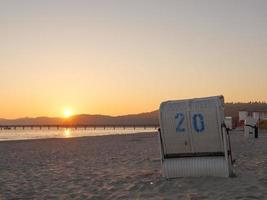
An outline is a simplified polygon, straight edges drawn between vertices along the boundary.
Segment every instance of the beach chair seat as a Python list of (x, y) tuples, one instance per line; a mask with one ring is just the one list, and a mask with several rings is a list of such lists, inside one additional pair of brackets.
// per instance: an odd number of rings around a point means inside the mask
[(188, 176), (214, 176), (229, 177), (232, 173), (232, 162), (230, 139), (224, 123), (224, 100), (223, 96), (217, 96), (213, 97), (201, 98), (194, 99), (171, 101), (163, 102), (160, 107), (160, 127), (159, 136), (161, 147), (162, 168), (163, 176), (167, 178), (183, 177)]

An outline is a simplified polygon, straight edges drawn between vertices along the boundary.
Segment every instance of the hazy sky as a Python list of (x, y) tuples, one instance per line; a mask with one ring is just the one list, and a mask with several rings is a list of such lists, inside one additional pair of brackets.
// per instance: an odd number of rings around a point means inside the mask
[(141, 0), (104, 1), (66, 0), (0, 0), (0, 117), (9, 118), (44, 115), (53, 116), (61, 116), (64, 108), (70, 108), (75, 113), (97, 113), (115, 115), (151, 111), (158, 108), (161, 101), (172, 99), (188, 98), (224, 94), (226, 101), (267, 101), (267, 32), (267, 1), (253, 0), (205, 0), (178, 0), (174, 1), (168, 0), (157, 1)]

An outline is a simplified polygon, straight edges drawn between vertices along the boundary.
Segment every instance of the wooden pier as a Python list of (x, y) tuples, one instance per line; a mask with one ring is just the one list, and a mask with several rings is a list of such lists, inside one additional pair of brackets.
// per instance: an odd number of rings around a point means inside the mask
[(143, 125), (95, 125), (77, 124), (62, 124), (60, 125), (56, 124), (52, 125), (50, 124), (48, 125), (0, 125), (0, 130), (10, 130), (23, 129), (21, 130), (28, 129), (65, 129), (63, 128), (68, 129), (94, 129), (92, 130), (101, 129), (125, 129), (149, 129), (155, 129), (155, 130), (159, 128), (159, 125), (155, 124)]

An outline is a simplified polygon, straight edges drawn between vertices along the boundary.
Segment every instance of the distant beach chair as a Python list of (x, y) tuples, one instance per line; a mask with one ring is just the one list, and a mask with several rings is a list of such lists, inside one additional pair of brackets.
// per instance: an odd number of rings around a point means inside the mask
[(257, 124), (258, 120), (252, 117), (248, 116), (245, 120), (244, 127), (244, 136), (247, 138), (258, 138), (258, 129)]
[(213, 176), (228, 177), (233, 175), (232, 166), (232, 160), (230, 138), (224, 122), (224, 100), (223, 96), (214, 96), (216, 97), (199, 98), (195, 99), (171, 101), (163, 102), (160, 107), (160, 123), (159, 136), (161, 147), (162, 166), (163, 176), (167, 178), (183, 177), (188, 176)]

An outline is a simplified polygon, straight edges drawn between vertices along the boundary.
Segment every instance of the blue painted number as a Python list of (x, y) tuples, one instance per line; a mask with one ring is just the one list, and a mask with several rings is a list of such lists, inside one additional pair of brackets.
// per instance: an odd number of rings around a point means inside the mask
[(177, 113), (175, 116), (176, 122), (177, 120), (176, 132), (184, 132), (185, 130), (186, 129), (182, 127), (183, 121), (184, 123), (184, 118), (185, 118), (183, 113)]
[[(192, 115), (192, 122), (193, 128), (195, 132), (200, 133), (204, 131), (205, 129), (205, 125), (204, 118), (203, 114), (199, 113)], [(183, 113), (178, 113), (175, 115), (176, 123), (177, 121), (176, 131), (177, 133), (181, 132), (185, 132), (185, 128), (183, 126), (183, 122), (184, 124), (185, 117)]]
[(204, 116), (200, 113), (196, 114), (194, 114), (192, 118), (193, 118), (193, 127), (196, 132), (199, 133), (203, 132), (205, 129)]

